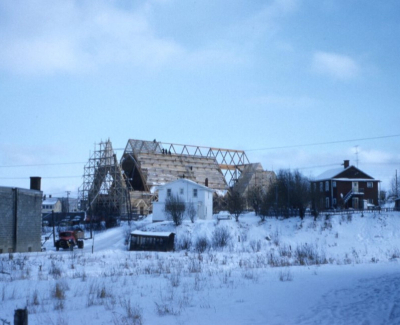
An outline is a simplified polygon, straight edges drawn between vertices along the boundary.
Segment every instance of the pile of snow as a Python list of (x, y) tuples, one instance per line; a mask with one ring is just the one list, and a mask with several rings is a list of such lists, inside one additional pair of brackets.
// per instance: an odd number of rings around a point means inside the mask
[[(252, 213), (241, 216), (238, 223), (234, 219), (187, 222), (176, 228), (172, 222), (151, 223), (151, 216), (143, 220), (95, 234), (94, 239), (86, 240), (84, 250), (56, 252), (51, 242), (46, 242), (46, 252), (23, 254), (0, 254), (0, 319), (11, 322), (16, 308), (28, 308), (30, 324), (177, 324), (216, 324), (226, 322), (233, 324), (394, 324), (400, 323), (400, 275), (399, 271), (400, 245), (400, 212), (321, 216), (315, 222), (313, 218), (267, 219), (264, 223)], [(152, 232), (176, 232), (176, 250), (172, 252), (127, 252), (127, 238), (133, 230)]]

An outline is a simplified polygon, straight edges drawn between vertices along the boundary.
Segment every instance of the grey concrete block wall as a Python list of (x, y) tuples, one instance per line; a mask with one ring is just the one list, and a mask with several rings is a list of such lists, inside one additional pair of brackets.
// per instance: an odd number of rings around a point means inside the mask
[(14, 188), (0, 187), (0, 252), (30, 252), (28, 251), (36, 252), (41, 250), (41, 215), (42, 191)]
[(0, 187), (0, 242), (0, 253), (12, 252), (16, 248), (14, 247), (15, 239), (15, 227), (14, 214), (15, 208), (14, 192), (12, 188)]

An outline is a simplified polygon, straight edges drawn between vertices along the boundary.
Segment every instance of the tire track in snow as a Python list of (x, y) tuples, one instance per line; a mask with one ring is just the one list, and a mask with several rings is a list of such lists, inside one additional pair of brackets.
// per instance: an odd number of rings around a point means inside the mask
[(361, 280), (352, 287), (331, 291), (324, 295), (319, 303), (310, 309), (306, 314), (299, 317), (297, 324), (305, 325), (320, 324), (340, 325), (357, 324), (367, 325), (390, 324), (400, 324), (400, 275), (397, 274)]

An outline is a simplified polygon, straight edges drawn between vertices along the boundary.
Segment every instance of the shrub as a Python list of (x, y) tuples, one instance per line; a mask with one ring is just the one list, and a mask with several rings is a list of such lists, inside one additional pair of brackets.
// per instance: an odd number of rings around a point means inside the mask
[(228, 228), (224, 227), (217, 227), (214, 231), (212, 237), (213, 248), (219, 248), (224, 247), (228, 244), (231, 239), (231, 235)]
[(253, 252), (259, 252), (261, 249), (261, 240), (255, 241), (257, 240), (251, 240), (249, 243), (250, 247), (252, 248)]
[(192, 246), (191, 235), (188, 233), (185, 234), (178, 238), (176, 245), (178, 250), (190, 250), (191, 246)]
[(327, 262), (324, 252), (318, 252), (318, 248), (312, 245), (302, 244), (298, 246), (297, 246), (294, 253), (296, 258), (297, 263), (301, 265), (313, 265), (326, 264)]
[(61, 268), (53, 261), (51, 261), (51, 266), (49, 270), (49, 274), (51, 275), (56, 279), (60, 278), (62, 274)]
[(290, 269), (283, 271), (282, 269), (279, 273), (279, 280), (283, 282), (287, 281), (291, 281), (293, 280), (293, 276), (290, 270)]
[(193, 223), (194, 223), (196, 215), (197, 215), (197, 211), (196, 210), (193, 202), (189, 202), (187, 205), (186, 209), (186, 213), (191, 221)]
[(172, 194), (166, 199), (164, 209), (165, 212), (168, 216), (175, 224), (177, 226), (181, 225), (182, 223), (185, 212), (186, 207), (184, 201), (178, 196), (180, 195), (174, 195)]
[(195, 242), (195, 250), (200, 253), (202, 253), (206, 251), (206, 250), (210, 248), (210, 243), (207, 237), (205, 236), (198, 236)]
[(53, 297), (59, 300), (64, 300), (65, 298), (65, 292), (66, 288), (64, 284), (60, 282), (57, 282), (55, 288), (54, 292), (53, 293)]

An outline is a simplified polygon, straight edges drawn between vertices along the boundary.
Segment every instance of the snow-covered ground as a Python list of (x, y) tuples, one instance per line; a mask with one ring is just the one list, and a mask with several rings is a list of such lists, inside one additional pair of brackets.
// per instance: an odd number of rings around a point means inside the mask
[[(280, 220), (273, 218), (263, 222), (251, 213), (242, 216), (237, 224), (234, 220), (185, 222), (177, 228), (170, 222), (151, 224), (151, 218), (95, 234), (94, 240), (86, 240), (84, 250), (56, 252), (50, 241), (46, 243), (47, 251), (39, 253), (0, 255), (0, 320), (12, 321), (15, 308), (28, 308), (30, 324), (284, 324), (400, 324), (400, 212), (376, 213), (347, 216), (332, 215), (327, 217), (323, 214), (315, 222), (311, 216), (302, 221), (298, 218)], [(137, 228), (150, 231), (175, 231), (177, 251), (168, 253), (156, 252), (128, 252), (126, 244), (126, 233)], [(221, 233), (228, 236), (227, 246), (217, 247)], [(201, 251), (200, 239), (206, 242), (206, 249)]]

